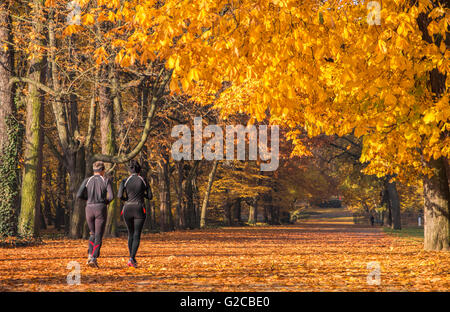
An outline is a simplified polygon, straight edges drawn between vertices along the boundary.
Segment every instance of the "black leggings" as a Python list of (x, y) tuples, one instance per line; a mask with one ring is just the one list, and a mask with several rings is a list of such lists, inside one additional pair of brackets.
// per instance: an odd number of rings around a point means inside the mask
[(145, 221), (146, 216), (144, 210), (143, 204), (126, 204), (123, 209), (123, 217), (127, 227), (128, 233), (128, 247), (130, 256), (134, 261), (140, 242), (140, 238), (143, 228)]
[(104, 232), (106, 223), (107, 213), (107, 206), (103, 204), (91, 204), (86, 206), (86, 218), (90, 233), (89, 241), (88, 254), (94, 258), (98, 258), (100, 254), (100, 250), (102, 243), (102, 239)]

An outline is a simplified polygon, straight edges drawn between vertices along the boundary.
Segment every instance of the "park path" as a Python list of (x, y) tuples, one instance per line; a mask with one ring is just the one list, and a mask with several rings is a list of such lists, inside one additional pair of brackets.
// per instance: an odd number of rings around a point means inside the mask
[[(448, 252), (423, 252), (421, 241), (387, 236), (378, 228), (352, 224), (342, 216), (327, 217), (322, 216), (292, 225), (278, 226), (234, 227), (153, 234), (144, 234), (137, 259), (141, 268), (135, 269), (126, 267), (127, 257), (126, 237), (104, 239), (99, 269), (85, 267), (86, 240), (45, 240), (45, 244), (41, 246), (12, 249), (0, 249), (0, 291), (422, 291), (448, 291), (450, 287), (450, 258)], [(68, 285), (66, 276), (72, 270), (66, 266), (72, 261), (80, 263), (81, 285)], [(375, 279), (377, 265), (380, 271), (380, 280)], [(369, 285), (378, 281), (380, 285)]]

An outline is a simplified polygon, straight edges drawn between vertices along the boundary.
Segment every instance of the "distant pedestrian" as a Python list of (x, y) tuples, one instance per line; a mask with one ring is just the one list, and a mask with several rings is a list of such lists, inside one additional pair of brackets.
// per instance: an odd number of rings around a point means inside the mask
[(131, 160), (128, 166), (130, 176), (121, 182), (118, 193), (118, 197), (125, 202), (122, 212), (123, 218), (126, 224), (128, 232), (128, 241), (129, 257), (128, 266), (133, 267), (137, 267), (136, 255), (140, 242), (140, 238), (146, 218), (145, 199), (152, 200), (152, 192), (148, 181), (140, 175), (141, 168), (138, 162), (134, 160)]
[(374, 220), (375, 222), (374, 217), (371, 213), (370, 218), (370, 222), (371, 226), (374, 226)]
[(77, 198), (87, 200), (86, 211), (85, 209), (86, 218), (90, 233), (88, 251), (88, 259), (87, 263), (89, 266), (98, 268), (97, 258), (99, 257), (101, 245), (106, 223), (107, 215), (107, 207), (114, 197), (111, 179), (105, 178), (105, 166), (103, 162), (98, 161), (93, 164), (94, 175), (84, 180), (79, 189), (77, 194)]

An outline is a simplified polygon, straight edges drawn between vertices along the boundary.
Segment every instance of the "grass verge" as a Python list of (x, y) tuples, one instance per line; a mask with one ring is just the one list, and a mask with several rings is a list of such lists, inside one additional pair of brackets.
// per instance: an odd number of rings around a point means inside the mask
[(420, 227), (407, 227), (403, 228), (400, 230), (395, 230), (388, 227), (383, 227), (383, 232), (389, 235), (400, 237), (415, 239), (423, 239), (424, 237), (424, 229)]

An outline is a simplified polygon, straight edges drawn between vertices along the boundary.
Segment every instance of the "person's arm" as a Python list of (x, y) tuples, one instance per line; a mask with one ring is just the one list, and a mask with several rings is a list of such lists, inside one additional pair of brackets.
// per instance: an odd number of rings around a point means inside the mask
[(145, 195), (144, 193), (145, 197), (145, 198), (149, 199), (147, 200), (152, 200), (153, 196), (151, 188), (150, 183), (148, 183), (147, 179), (145, 179), (145, 183), (147, 187), (146, 188)]
[(86, 186), (88, 179), (85, 179), (82, 183), (76, 195), (76, 198), (84, 200), (87, 200), (87, 188)]
[(125, 183), (126, 180), (122, 180), (120, 185), (119, 187), (118, 194), (118, 198), (122, 200), (122, 201), (126, 201), (128, 200), (126, 192)]
[(114, 198), (114, 194), (112, 184), (112, 178), (109, 178), (107, 184), (107, 194), (106, 201), (108, 205)]

